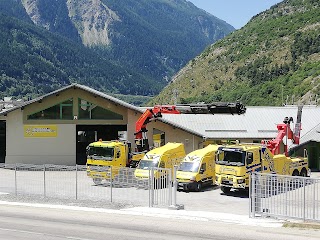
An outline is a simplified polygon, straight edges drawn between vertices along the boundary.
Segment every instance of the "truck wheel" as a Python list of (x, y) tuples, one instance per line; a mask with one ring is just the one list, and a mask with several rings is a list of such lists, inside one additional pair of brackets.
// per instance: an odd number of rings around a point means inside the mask
[(197, 182), (196, 187), (196, 191), (199, 192), (201, 191), (202, 187), (202, 183), (201, 182)]
[(294, 170), (292, 174), (292, 176), (299, 176), (299, 174), (298, 170)]
[(95, 185), (100, 185), (102, 181), (102, 179), (100, 178), (93, 178), (93, 181)]
[(307, 177), (307, 171), (304, 167), (301, 171), (300, 176), (303, 177)]
[(230, 193), (231, 189), (231, 187), (229, 187), (221, 186), (221, 191), (226, 194)]

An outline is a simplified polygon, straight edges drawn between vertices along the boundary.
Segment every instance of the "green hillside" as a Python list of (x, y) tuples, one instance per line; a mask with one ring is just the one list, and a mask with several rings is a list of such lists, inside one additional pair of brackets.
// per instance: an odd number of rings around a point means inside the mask
[[(191, 61), (178, 73), (170, 84), (148, 104), (161, 103), (172, 103), (175, 99), (181, 103), (197, 102), (228, 101), (240, 100), (247, 105), (274, 105), (289, 104), (301, 102), (308, 103), (314, 103), (316, 98), (320, 96), (320, 0), (287, 0), (272, 7), (268, 10), (257, 15), (243, 28), (234, 32), (222, 40), (210, 46), (200, 55)], [(176, 98), (172, 97), (174, 92), (178, 93)]]

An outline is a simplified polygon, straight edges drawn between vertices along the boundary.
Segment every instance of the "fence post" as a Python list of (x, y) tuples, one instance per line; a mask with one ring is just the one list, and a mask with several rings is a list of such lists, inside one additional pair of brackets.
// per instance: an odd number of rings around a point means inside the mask
[(254, 218), (255, 216), (255, 200), (256, 196), (255, 191), (254, 185), (255, 187), (255, 174), (253, 173), (251, 173), (250, 176), (251, 177), (250, 182), (250, 190), (249, 188), (250, 194), (250, 217)]
[[(170, 168), (168, 176), (169, 177), (168, 182), (167, 184), (169, 184), (165, 187), (168, 187), (168, 195), (169, 193), (168, 205), (169, 207), (172, 203), (172, 199), (173, 195), (171, 194), (173, 194), (172, 189), (173, 180), (171, 179), (173, 178), (172, 174), (172, 170)], [(175, 167), (174, 170), (175, 172)], [(174, 173), (173, 174), (174, 176)]]
[(306, 219), (306, 178), (303, 178), (303, 195), (304, 193), (303, 200), (303, 221), (307, 220)]
[(44, 186), (44, 197), (46, 197), (46, 176), (45, 171), (46, 173), (46, 167), (44, 163), (43, 168), (43, 174), (44, 180), (43, 178)]
[(176, 197), (177, 193), (177, 182), (176, 177), (177, 167), (175, 164), (173, 174), (173, 195), (172, 197), (173, 201), (172, 205), (175, 206), (177, 205), (177, 201)]
[(75, 188), (76, 186), (75, 193), (76, 201), (78, 198), (78, 165), (76, 164), (75, 168), (76, 166), (76, 177), (75, 181), (76, 179), (76, 183), (75, 186), (76, 184)]
[(112, 187), (113, 183), (113, 170), (112, 166), (109, 167), (110, 175), (110, 201), (112, 204), (113, 198), (112, 200), (113, 196), (112, 195), (113, 191)]
[(316, 185), (317, 183), (315, 179), (312, 180), (313, 188), (313, 220), (316, 220)]
[[(288, 201), (288, 194), (289, 190), (290, 190), (288, 181), (288, 177), (285, 177), (285, 204), (286, 202), (285, 207), (285, 215), (288, 215), (288, 203), (287, 205)], [(290, 178), (289, 181), (290, 183)]]
[(176, 164), (174, 167), (173, 177), (172, 175), (173, 179), (173, 188), (172, 205), (168, 207), (170, 208), (168, 209), (173, 209), (177, 210), (184, 209), (184, 205), (183, 204), (179, 204), (178, 206), (177, 201), (177, 177), (176, 175), (178, 167)]
[(15, 163), (15, 196), (17, 196), (17, 163)]
[(150, 186), (149, 184), (150, 194), (149, 203), (149, 207), (153, 207), (154, 205), (154, 187), (155, 183), (154, 178), (154, 169), (153, 167), (149, 169), (149, 178), (150, 182), (149, 180)]

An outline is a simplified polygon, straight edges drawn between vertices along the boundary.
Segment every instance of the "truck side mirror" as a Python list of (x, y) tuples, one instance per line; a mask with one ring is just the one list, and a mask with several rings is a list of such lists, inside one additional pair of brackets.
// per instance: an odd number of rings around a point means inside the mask
[(253, 153), (249, 152), (247, 156), (247, 164), (251, 164), (253, 161)]
[(202, 174), (203, 174), (205, 170), (204, 169), (200, 169), (199, 173)]
[(88, 157), (89, 153), (89, 146), (87, 146), (86, 149), (86, 154)]

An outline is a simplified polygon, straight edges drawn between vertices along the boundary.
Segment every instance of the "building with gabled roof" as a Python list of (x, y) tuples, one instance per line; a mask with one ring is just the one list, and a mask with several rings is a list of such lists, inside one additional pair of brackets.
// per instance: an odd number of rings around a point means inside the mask
[[(73, 84), (9, 109), (3, 109), (0, 113), (0, 162), (13, 163), (50, 164), (73, 165), (86, 163), (85, 149), (88, 144), (101, 138), (105, 140), (115, 140), (120, 136), (134, 143), (135, 123), (144, 111), (145, 108), (140, 108), (86, 86), (78, 84)], [(242, 142), (259, 143), (264, 139), (271, 139), (277, 136), (277, 124), (282, 122), (285, 117), (291, 117), (295, 120), (298, 110), (297, 106), (269, 107), (247, 107), (246, 113), (242, 115), (206, 114), (163, 114), (162, 118), (148, 124), (148, 136), (151, 146), (159, 146), (169, 142), (183, 142), (187, 153), (200, 148), (210, 143), (223, 143), (233, 139)], [(316, 106), (304, 106), (302, 113), (301, 146), (308, 147), (308, 141), (319, 143), (320, 108)], [(320, 170), (320, 159), (319, 150), (313, 148), (308, 150), (311, 161), (312, 168)]]
[[(121, 134), (131, 142), (134, 142), (135, 123), (143, 112), (143, 109), (127, 103), (111, 96), (100, 92), (89, 87), (78, 84), (73, 84), (8, 109), (3, 109), (0, 113), (0, 163), (4, 162), (8, 164), (14, 163), (37, 164), (52, 164), (65, 165), (86, 164), (86, 146), (90, 143), (99, 139), (108, 140), (113, 140), (118, 139)], [(199, 142), (203, 141), (202, 137), (182, 129), (158, 121), (150, 124), (150, 130), (157, 126), (161, 131), (166, 132), (167, 141), (180, 141), (180, 136), (184, 139), (192, 139), (198, 144), (187, 144), (186, 149), (191, 151), (199, 146)], [(152, 143), (152, 135), (153, 131), (149, 131), (148, 136)]]

